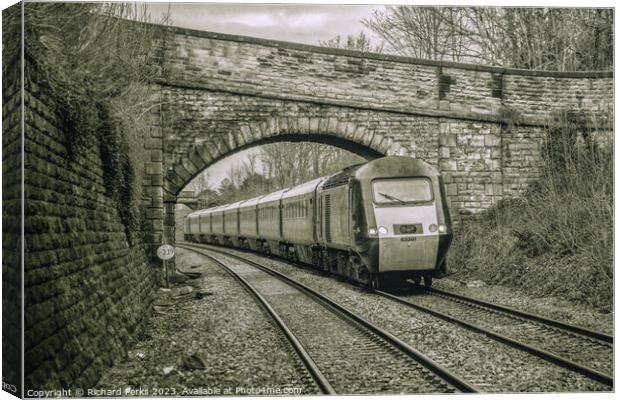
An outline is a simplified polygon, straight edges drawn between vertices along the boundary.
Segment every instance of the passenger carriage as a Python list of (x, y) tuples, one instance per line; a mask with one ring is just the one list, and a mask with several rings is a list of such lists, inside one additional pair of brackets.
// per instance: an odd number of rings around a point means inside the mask
[(223, 217), (224, 234), (223, 241), (226, 245), (231, 245), (235, 247), (239, 247), (239, 211), (240, 205), (245, 201), (240, 201), (224, 206), (222, 211)]
[(265, 196), (263, 195), (244, 201), (239, 207), (239, 225), (240, 247), (256, 251), (258, 250), (257, 240), (258, 238), (258, 216), (257, 207), (259, 200)]
[(282, 239), (280, 203), (282, 195), (289, 189), (283, 189), (278, 191), (268, 194), (259, 199), (257, 204), (258, 222), (258, 245), (259, 251), (279, 255), (280, 243)]
[(295, 261), (301, 261), (310, 264), (312, 263), (312, 248), (316, 243), (315, 224), (315, 206), (316, 188), (326, 178), (318, 178), (294, 187), (284, 192), (281, 198), (282, 222), (282, 235), (283, 239), (280, 251), (280, 255)]

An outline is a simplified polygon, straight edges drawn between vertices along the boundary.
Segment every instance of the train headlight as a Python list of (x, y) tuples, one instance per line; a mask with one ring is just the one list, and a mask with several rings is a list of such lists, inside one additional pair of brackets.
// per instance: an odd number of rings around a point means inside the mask
[(431, 224), (429, 227), (429, 231), (432, 232), (436, 232), (438, 228), (436, 224)]
[(441, 233), (446, 233), (447, 231), (447, 226), (442, 224), (440, 224), (438, 228), (440, 234)]
[(371, 236), (376, 236), (377, 234), (377, 229), (373, 227), (374, 228), (369, 228), (368, 233)]
[(388, 231), (386, 227), (379, 227), (378, 232), (379, 230), (379, 233), (384, 235), (388, 233)]

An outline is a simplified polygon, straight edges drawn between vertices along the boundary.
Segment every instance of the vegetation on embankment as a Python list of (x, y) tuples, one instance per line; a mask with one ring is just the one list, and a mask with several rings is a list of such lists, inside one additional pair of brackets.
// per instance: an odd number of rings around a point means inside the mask
[(69, 156), (66, 160), (68, 168), (92, 149), (99, 149), (106, 193), (116, 204), (119, 215), (125, 227), (128, 243), (138, 245), (145, 227), (140, 208), (142, 204), (142, 186), (136, 183), (142, 182), (145, 162), (150, 161), (144, 148), (144, 143), (150, 129), (149, 112), (156, 104), (157, 92), (150, 83), (162, 74), (160, 63), (162, 55), (158, 47), (158, 41), (164, 40), (162, 32), (149, 24), (151, 20), (145, 5), (122, 3), (28, 3), (25, 7), (25, 33), (24, 52), (26, 60), (25, 71), (27, 90), (41, 90), (54, 99), (55, 113), (59, 118)]
[(487, 283), (519, 287), (532, 294), (542, 296), (557, 296), (587, 304), (602, 311), (611, 312), (613, 301), (613, 152), (611, 146), (592, 143), (593, 130), (587, 128), (579, 118), (565, 114), (548, 129), (548, 138), (543, 148), (543, 161), (539, 180), (531, 185), (523, 197), (501, 202), (475, 220), (465, 222), (458, 227), (449, 257), (450, 269), (461, 279), (480, 279)]

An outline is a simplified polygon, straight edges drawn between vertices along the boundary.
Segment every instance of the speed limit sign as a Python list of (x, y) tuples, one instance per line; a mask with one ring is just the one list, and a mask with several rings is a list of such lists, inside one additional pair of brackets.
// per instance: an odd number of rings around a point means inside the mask
[(168, 244), (164, 244), (160, 246), (159, 246), (157, 250), (157, 255), (160, 259), (165, 261), (170, 259), (174, 257), (175, 253), (175, 251), (174, 247)]

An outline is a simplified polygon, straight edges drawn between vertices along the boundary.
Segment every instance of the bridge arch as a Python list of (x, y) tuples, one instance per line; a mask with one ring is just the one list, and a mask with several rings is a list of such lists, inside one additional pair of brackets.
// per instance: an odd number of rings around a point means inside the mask
[(164, 183), (164, 189), (168, 196), (175, 197), (194, 177), (214, 163), (241, 150), (265, 144), (283, 141), (306, 141), (326, 144), (345, 149), (368, 159), (372, 159), (386, 155), (407, 155), (407, 149), (382, 133), (363, 125), (352, 122), (346, 122), (333, 118), (310, 117), (302, 118), (273, 117), (259, 122), (249, 122), (239, 124), (238, 128), (222, 136), (216, 137), (195, 145), (171, 167), (167, 170)]

